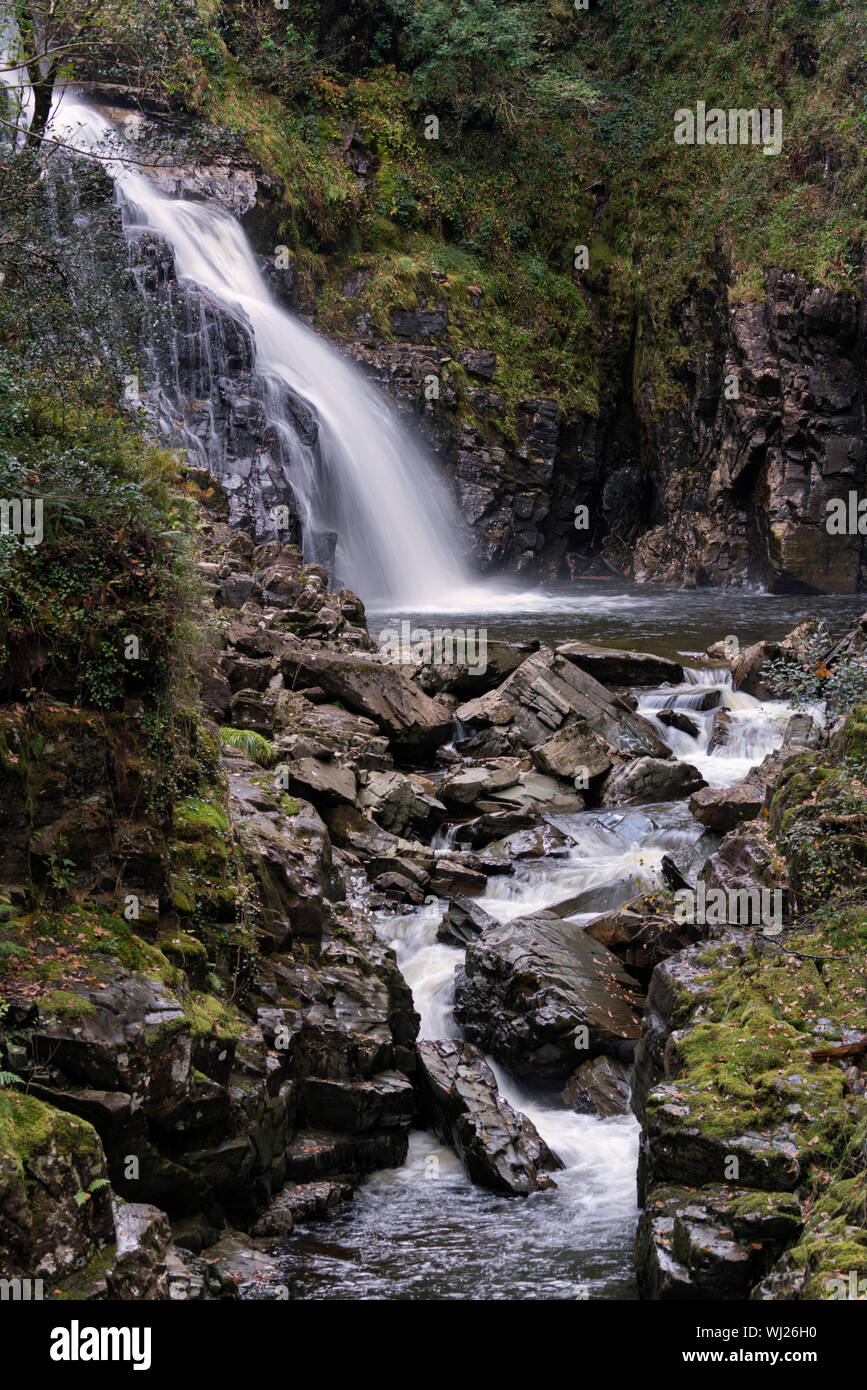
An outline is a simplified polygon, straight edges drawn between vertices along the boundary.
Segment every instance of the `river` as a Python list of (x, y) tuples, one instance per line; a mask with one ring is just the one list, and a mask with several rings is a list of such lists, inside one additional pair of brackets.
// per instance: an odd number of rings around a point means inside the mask
[[(632, 1265), (636, 1218), (637, 1123), (630, 1115), (602, 1120), (574, 1113), (554, 1093), (528, 1089), (494, 1064), (501, 1090), (512, 1104), (529, 1116), (565, 1165), (555, 1189), (522, 1199), (496, 1196), (470, 1184), (454, 1154), (429, 1133), (415, 1132), (405, 1166), (370, 1176), (348, 1208), (292, 1234), (283, 1247), (284, 1277), (294, 1299), (588, 1299), (629, 1300), (637, 1297)], [(596, 580), (559, 613), (555, 599), (547, 614), (475, 614), (464, 621), (488, 628), (489, 637), (543, 637), (551, 643), (579, 637), (673, 655), (700, 649), (709, 641), (740, 630), (745, 644), (760, 635), (783, 636), (806, 610), (822, 609), (833, 631), (842, 631), (863, 606), (863, 599), (802, 600), (753, 594), (680, 593)], [(491, 877), (480, 905), (501, 922), (553, 904), (588, 889), (598, 888), (595, 911), (614, 906), (657, 882), (664, 853), (690, 874), (719, 843), (691, 815), (683, 802), (614, 810), (593, 810), (551, 818), (572, 842), (561, 854), (517, 863), (514, 875)], [(696, 764), (709, 784), (733, 784), (780, 743), (789, 711), (783, 703), (758, 701), (732, 689), (727, 672), (688, 668), (685, 686), (638, 691), (640, 712), (652, 720), (677, 757)], [(378, 917), (378, 932), (393, 946), (420, 1015), (422, 1037), (439, 1038), (461, 1034), (453, 1016), (454, 973), (463, 953), (435, 939), (442, 908), (431, 904), (420, 910)], [(732, 720), (729, 744), (710, 755), (705, 753), (713, 712), (695, 709), (710, 689), (716, 689)], [(699, 737), (668, 728), (653, 718), (664, 705), (684, 709), (699, 724)], [(436, 614), (413, 619), (434, 626)]]

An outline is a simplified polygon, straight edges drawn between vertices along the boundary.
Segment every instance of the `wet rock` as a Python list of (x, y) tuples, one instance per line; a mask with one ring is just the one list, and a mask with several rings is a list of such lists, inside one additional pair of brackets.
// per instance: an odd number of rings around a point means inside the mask
[(796, 1240), (803, 1224), (798, 1200), (788, 1192), (759, 1194), (740, 1187), (708, 1186), (697, 1192), (674, 1187), (658, 1188), (640, 1217), (635, 1264), (642, 1298), (654, 1301), (744, 1299), (785, 1248)]
[(563, 1166), (541, 1138), (530, 1120), (516, 1112), (499, 1096), (496, 1081), (481, 1052), (469, 1043), (452, 1040), (420, 1043), (418, 1049), (420, 1067), (419, 1082), (424, 1105), (439, 1139), (455, 1148), (472, 1181), (498, 1192), (520, 1195), (556, 1186), (549, 1173)]
[(541, 914), (497, 926), (467, 948), (465, 967), (457, 971), (455, 1016), (470, 1039), (520, 1075), (568, 1077), (578, 1059), (601, 1052), (617, 1053), (622, 1041), (639, 1036), (637, 984), (614, 956), (577, 926), (552, 915)]
[(532, 751), (533, 762), (541, 772), (572, 781), (580, 773), (588, 782), (610, 771), (614, 760), (609, 745), (592, 731), (584, 720), (576, 717), (568, 719), (552, 738), (536, 746)]
[(285, 774), (281, 787), (291, 795), (308, 799), (318, 806), (345, 803), (354, 805), (357, 791), (355, 774), (351, 769), (334, 762), (312, 757), (301, 757), (290, 763), (276, 765), (274, 775)]
[(678, 923), (673, 917), (670, 904), (658, 893), (628, 900), (621, 906), (594, 918), (584, 926), (585, 932), (616, 955), (628, 969), (640, 972), (642, 977), (671, 956), (704, 935), (705, 929), (690, 923)]
[(714, 717), (707, 745), (706, 751), (710, 756), (715, 750), (728, 746), (731, 737), (732, 723), (731, 713), (724, 709), (719, 709), (714, 712)]
[(253, 1229), (254, 1237), (286, 1236), (299, 1224), (326, 1217), (353, 1198), (354, 1189), (350, 1181), (327, 1181), (288, 1184), (260, 1217)]
[(555, 649), (558, 654), (566, 656), (572, 663), (588, 673), (604, 686), (658, 686), (666, 684), (681, 685), (685, 678), (683, 667), (675, 661), (646, 653), (609, 648), (571, 640)]
[(445, 857), (441, 857), (437, 861), (431, 877), (429, 886), (431, 893), (444, 897), (451, 897), (457, 895), (483, 894), (487, 885), (486, 875), (470, 868), (463, 863), (451, 861)]
[(764, 888), (773, 891), (779, 889), (786, 899), (787, 889), (783, 862), (769, 841), (765, 824), (760, 821), (752, 821), (741, 824), (726, 834), (719, 848), (705, 864), (700, 876), (709, 888), (721, 888), (728, 892), (760, 890)]
[(700, 731), (698, 723), (688, 715), (682, 711), (674, 709), (664, 709), (659, 711), (656, 717), (665, 727), (674, 728), (694, 738), (698, 737)]
[(374, 856), (387, 855), (398, 844), (398, 837), (382, 829), (368, 816), (350, 805), (326, 808), (324, 815), (334, 844), (352, 851), (363, 861)]
[(384, 1072), (371, 1077), (356, 1080), (335, 1078), (309, 1077), (303, 1080), (300, 1087), (300, 1101), (306, 1124), (314, 1129), (318, 1127), (359, 1134), (375, 1128), (409, 1127), (415, 1114), (412, 1083), (400, 1072)]
[(616, 769), (608, 775), (602, 785), (600, 794), (604, 805), (613, 805), (682, 799), (706, 785), (698, 770), (688, 763), (645, 757)]
[(507, 854), (514, 861), (563, 854), (572, 842), (558, 827), (544, 821), (527, 829), (515, 831), (501, 840), (492, 842), (488, 848), (492, 851), (500, 850)]
[(281, 663), (284, 676), (292, 687), (304, 683), (319, 686), (351, 710), (372, 719), (388, 736), (394, 748), (404, 757), (421, 757), (448, 741), (452, 731), (451, 713), (443, 706), (429, 697), (414, 684), (400, 667), (365, 658), (299, 647), (285, 655)]
[(470, 844), (475, 849), (480, 849), (491, 842), (502, 840), (517, 830), (524, 830), (536, 822), (538, 815), (528, 802), (512, 810), (494, 810), (467, 822), (457, 829), (457, 838)]
[(356, 1135), (320, 1130), (301, 1130), (295, 1137), (287, 1150), (287, 1175), (292, 1182), (318, 1180), (325, 1176), (351, 1173), (367, 1173), (383, 1167), (400, 1167), (406, 1160), (408, 1149), (408, 1130), (403, 1128), (395, 1130), (376, 1130)]
[(450, 805), (470, 806), (481, 797), (487, 796), (497, 791), (514, 786), (518, 783), (519, 769), (515, 767), (478, 766), (464, 769), (442, 783), (439, 788), (441, 799)]
[(418, 781), (400, 772), (368, 772), (358, 797), (359, 807), (369, 812), (378, 825), (398, 836), (417, 835), (429, 838), (446, 814), (445, 805), (422, 788)]
[[(464, 648), (456, 648), (455, 659), (445, 664), (420, 665), (417, 677), (419, 685), (429, 694), (449, 693), (466, 700), (484, 693), (499, 685), (515, 670), (538, 643), (513, 644), (486, 638), (483, 649), (480, 644), (471, 651), (467, 650), (467, 642), (479, 643), (471, 629), (463, 638)], [(476, 660), (469, 659), (474, 653)]]
[(583, 1062), (569, 1080), (562, 1093), (562, 1098), (567, 1106), (579, 1113), (594, 1115), (603, 1118), (630, 1113), (630, 1069), (615, 1058), (603, 1056)]
[(117, 1254), (106, 1276), (109, 1297), (131, 1301), (150, 1301), (168, 1298), (167, 1256), (172, 1240), (172, 1232), (165, 1214), (155, 1207), (144, 1203), (133, 1204), (117, 1200), (113, 1206)]
[(514, 724), (525, 747), (532, 748), (547, 741), (571, 716), (579, 716), (591, 731), (622, 753), (633, 756), (648, 755), (665, 758), (669, 751), (650, 724), (565, 656), (544, 647), (532, 655), (497, 689), (459, 707), (455, 714), (463, 724), (481, 726)]
[(257, 882), (262, 902), (263, 929), (279, 949), (294, 936), (318, 940), (330, 918), (328, 900), (342, 897), (342, 882), (333, 864), (331, 844), (325, 825), (310, 802), (297, 800), (298, 811), (287, 817), (277, 794), (268, 786), (262, 786), (260, 775), (252, 770), (245, 772), (236, 760), (229, 775), (230, 805), (246, 861)]
[(584, 809), (584, 800), (556, 779), (535, 771), (521, 771), (515, 785), (490, 794), (489, 798), (479, 804), (480, 809), (491, 810), (493, 806), (500, 804), (520, 806), (527, 804), (540, 810), (566, 812)]
[(748, 780), (725, 788), (713, 788), (706, 786), (690, 796), (689, 807), (695, 818), (710, 829), (723, 834), (735, 828), (740, 822), (752, 820), (759, 816), (765, 805), (765, 790), (755, 783)]
[(469, 897), (459, 893), (449, 904), (445, 916), (437, 928), (437, 940), (462, 948), (476, 937), (496, 926), (496, 920)]

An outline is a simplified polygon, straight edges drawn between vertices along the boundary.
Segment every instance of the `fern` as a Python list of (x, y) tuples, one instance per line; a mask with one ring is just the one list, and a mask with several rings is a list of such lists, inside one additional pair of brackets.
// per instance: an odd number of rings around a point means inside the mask
[(0, 1089), (7, 1088), (18, 1084), (22, 1084), (23, 1080), (21, 1077), (12, 1071), (0, 1070)]
[(223, 726), (220, 731), (221, 742), (234, 749), (264, 767), (272, 767), (279, 757), (279, 751), (272, 742), (254, 730), (241, 730)]

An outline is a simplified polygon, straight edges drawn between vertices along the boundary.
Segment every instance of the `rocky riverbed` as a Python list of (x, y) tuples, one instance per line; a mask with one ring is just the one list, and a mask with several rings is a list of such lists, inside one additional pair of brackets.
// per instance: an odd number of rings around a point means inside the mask
[[(0, 1228), (5, 1273), (46, 1279), (62, 1294), (101, 1298), (325, 1296), (344, 1283), (322, 1273), (307, 1223), (325, 1217), (348, 1250), (376, 1211), (383, 1230), (416, 1229), (439, 1179), (450, 1247), (473, 1238), (479, 1215), (528, 1208), (538, 1283), (521, 1294), (509, 1275), (502, 1296), (629, 1297), (636, 1209), (621, 1176), (635, 1169), (635, 1113), (641, 1125), (636, 1288), (644, 1298), (814, 1297), (826, 1271), (867, 1252), (855, 1212), (864, 1186), (863, 908), (838, 916), (825, 951), (815, 951), (816, 925), (796, 912), (805, 864), (782, 854), (782, 836), (839, 794), (837, 767), (864, 754), (861, 711), (832, 727), (759, 698), (772, 647), (686, 669), (673, 659), (574, 641), (502, 647), (484, 673), (384, 663), (356, 594), (328, 592), (328, 573), (277, 541), (262, 545), (228, 526), (228, 499), (216, 479), (189, 468), (183, 485), (197, 506), (202, 630), (183, 766), (172, 768), (171, 796), (161, 796), (159, 744), (131, 696), (123, 713), (100, 715), (68, 704), (69, 672), (50, 676), (37, 701), (8, 700), (0, 718), (4, 895), (0, 904), (2, 1066), (19, 1080), (1, 1096), (4, 1146)], [(681, 920), (674, 895), (701, 879), (708, 888), (781, 890), (787, 905), (782, 934)], [(418, 1296), (444, 1297), (435, 1253)], [(607, 1272), (594, 1272), (586, 1235), (611, 1253)], [(839, 833), (861, 834), (862, 804), (847, 809)], [(472, 1288), (482, 1297), (491, 1280), (483, 1261)], [(866, 641), (860, 626), (845, 641), (856, 654)]]

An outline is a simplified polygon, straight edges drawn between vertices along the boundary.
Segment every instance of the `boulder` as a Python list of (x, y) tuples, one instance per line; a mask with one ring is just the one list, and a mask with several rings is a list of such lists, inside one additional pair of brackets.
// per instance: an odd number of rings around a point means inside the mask
[(483, 894), (487, 885), (487, 875), (458, 862), (452, 861), (445, 857), (441, 857), (437, 861), (431, 876), (429, 888), (432, 893), (444, 897), (451, 897), (459, 894), (464, 895)]
[(611, 772), (602, 784), (600, 793), (603, 804), (613, 806), (682, 799), (707, 785), (698, 770), (689, 763), (652, 757), (642, 757)]
[(683, 711), (675, 709), (661, 709), (656, 716), (657, 720), (666, 727), (673, 728), (694, 738), (698, 737), (700, 731), (698, 723)]
[(494, 840), (502, 840), (517, 830), (525, 830), (538, 820), (538, 815), (528, 802), (512, 810), (494, 810), (467, 822), (462, 826), (457, 827), (457, 839), (471, 845), (475, 849), (480, 849)]
[(387, 735), (394, 748), (405, 758), (419, 758), (434, 751), (439, 745), (448, 741), (452, 732), (452, 716), (447, 708), (424, 693), (405, 673), (401, 667), (358, 656), (323, 650), (311, 650), (297, 643), (281, 659), (281, 670), (290, 687), (306, 684), (320, 687), (355, 713), (371, 718)]
[(609, 648), (576, 641), (572, 641), (559, 646), (556, 650), (558, 655), (566, 656), (571, 662), (606, 686), (659, 686), (664, 684), (679, 685), (685, 681), (684, 669), (678, 662), (662, 657), (646, 653)]
[(470, 1044), (455, 1040), (433, 1042), (425, 1041), (418, 1044), (420, 1089), (424, 1108), (438, 1137), (454, 1148), (472, 1181), (497, 1192), (520, 1196), (556, 1185), (549, 1173), (563, 1166), (539, 1135), (531, 1121), (518, 1113), (499, 1095), (496, 1081), (481, 1052)]
[(579, 772), (589, 781), (607, 772), (612, 768), (614, 760), (610, 746), (592, 731), (586, 721), (576, 716), (569, 718), (553, 736), (536, 746), (532, 751), (533, 763), (543, 773), (572, 781)]
[(743, 821), (753, 820), (760, 815), (765, 803), (765, 789), (753, 781), (746, 780), (724, 788), (712, 788), (707, 785), (690, 796), (689, 809), (698, 821), (713, 831), (725, 834)]
[(472, 940), (484, 932), (496, 926), (496, 920), (469, 897), (463, 894), (457, 894), (449, 904), (445, 916), (437, 928), (437, 940), (463, 948)]
[(564, 655), (543, 647), (532, 655), (497, 689), (458, 707), (456, 717), (465, 725), (485, 726), (514, 724), (525, 747), (532, 748), (547, 741), (572, 715), (580, 717), (592, 732), (625, 755), (665, 757), (669, 750), (649, 723)]
[(290, 763), (277, 765), (273, 775), (284, 774), (281, 785), (290, 795), (309, 799), (317, 806), (345, 803), (354, 805), (356, 796), (356, 779), (353, 771), (334, 761), (327, 761), (314, 757), (301, 757)]
[(603, 1118), (630, 1113), (630, 1069), (622, 1062), (608, 1055), (584, 1061), (568, 1081), (562, 1093), (563, 1102), (578, 1113), (594, 1115)]
[(446, 815), (446, 808), (440, 801), (426, 792), (410, 777), (397, 771), (369, 772), (358, 797), (359, 808), (368, 811), (379, 825), (396, 835), (406, 837), (418, 835), (428, 839)]
[(463, 769), (449, 778), (440, 785), (439, 792), (443, 801), (450, 805), (461, 806), (470, 806), (480, 798), (516, 785), (519, 778), (519, 771), (517, 767), (477, 766)]
[(341, 848), (350, 850), (363, 861), (374, 856), (388, 855), (397, 845), (398, 837), (382, 829), (370, 818), (354, 807), (343, 804), (325, 809), (324, 814), (333, 843)]
[(455, 1015), (470, 1040), (495, 1056), (518, 1075), (568, 1078), (578, 1062), (603, 1051), (619, 1056), (624, 1041), (638, 1038), (640, 997), (637, 984), (613, 954), (589, 937), (579, 926), (547, 913), (499, 925), (468, 946), (464, 968), (457, 971)]

